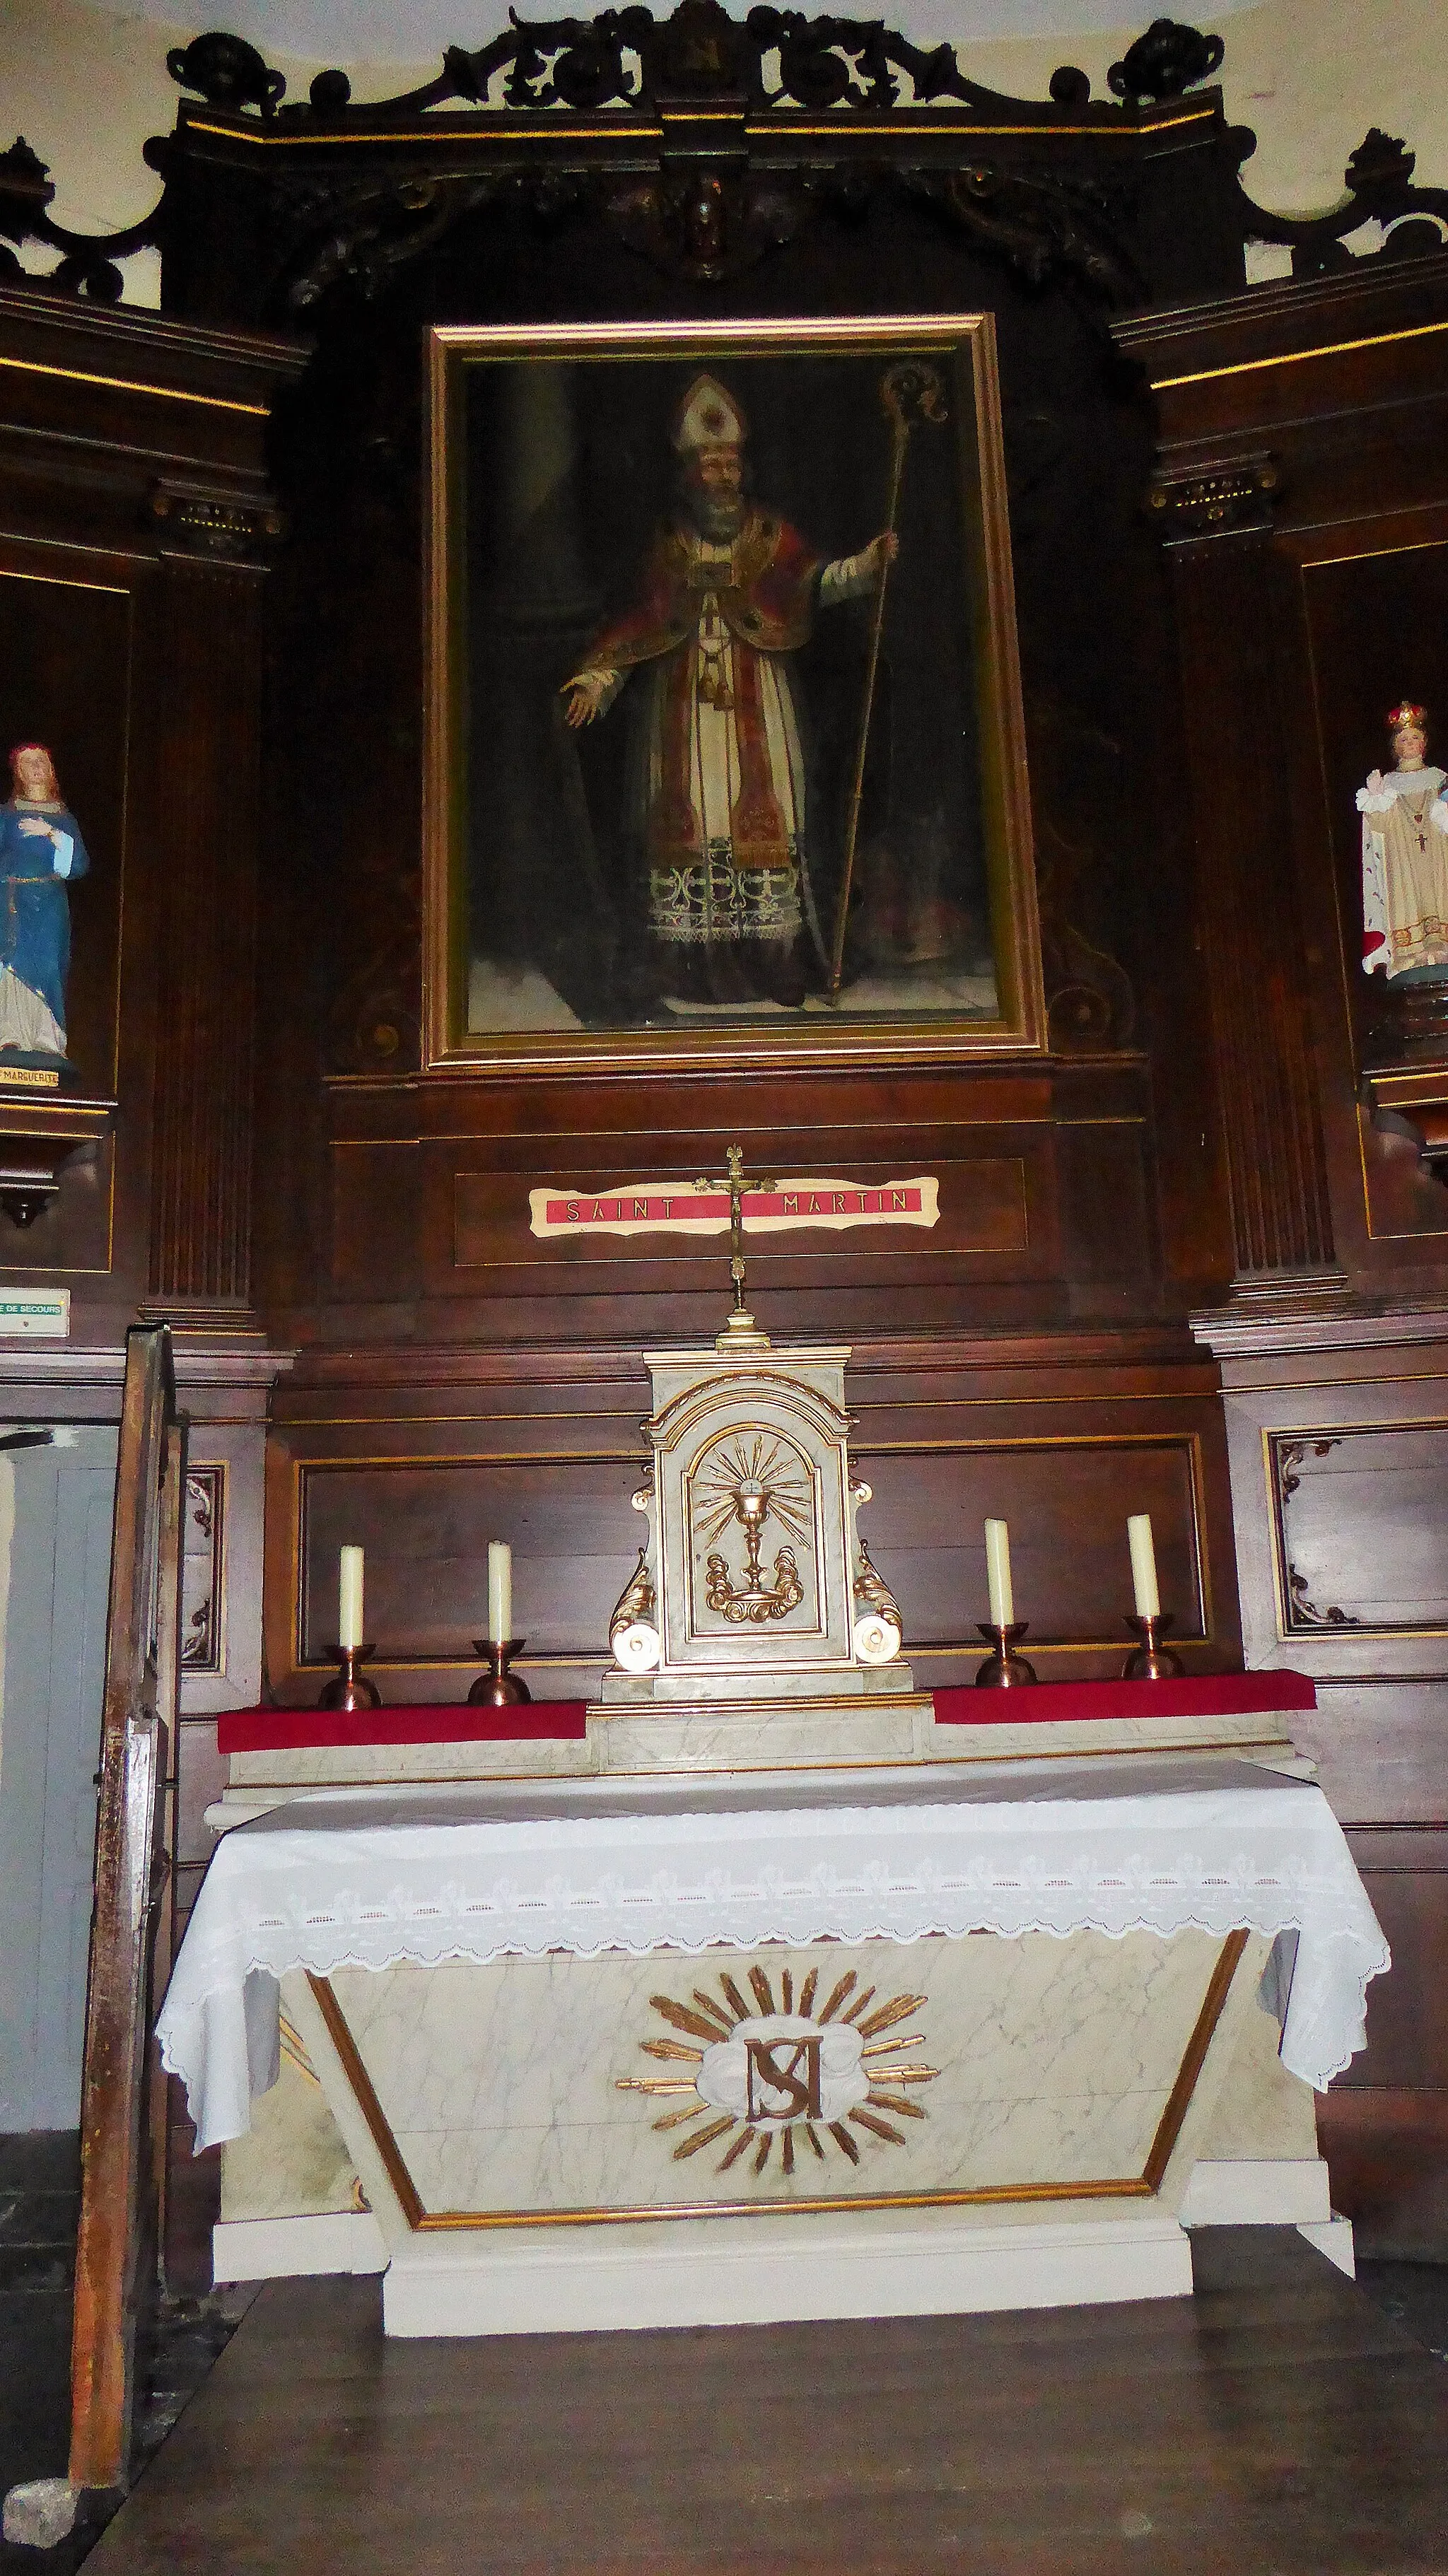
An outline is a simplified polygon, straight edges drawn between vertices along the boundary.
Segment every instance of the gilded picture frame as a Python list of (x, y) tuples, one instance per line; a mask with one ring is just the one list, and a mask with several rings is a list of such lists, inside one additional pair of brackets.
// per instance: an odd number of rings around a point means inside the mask
[(433, 328), (428, 351), (431, 510), (428, 554), (424, 830), (424, 1064), (430, 1070), (777, 1067), (1021, 1053), (1045, 1046), (1040, 948), (993, 317), (973, 315)]

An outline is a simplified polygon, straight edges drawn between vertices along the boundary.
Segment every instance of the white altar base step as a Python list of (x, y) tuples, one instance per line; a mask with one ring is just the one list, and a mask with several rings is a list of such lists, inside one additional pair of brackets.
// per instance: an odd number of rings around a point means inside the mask
[[(959, 2294), (901, 2304), (893, 2272), (885, 2305), (811, 2307), (812, 2316), (890, 2313), (961, 2313), (999, 2307), (1086, 2304), (1130, 2297), (1184, 2295), (1192, 2280), (1180, 2278), (1179, 2227), (1161, 2218), (1137, 2223), (1124, 2250), (1119, 2222), (1088, 2223), (1070, 2234), (1059, 2225), (954, 2231), (956, 2253), (964, 2243), (966, 2276)], [(536, 2275), (523, 2263), (525, 2231), (508, 2231), (505, 2245), (494, 2230), (482, 2262), (400, 2264), (395, 2284), (383, 2286), (389, 2334), (498, 2333), (556, 2330), (536, 2312)], [(267, 2279), (387, 2273), (390, 2256), (375, 2218), (366, 2212), (222, 2222), (213, 2230), (213, 2273), (218, 2285)], [(1328, 2210), (1313, 2162), (1298, 2165), (1246, 2163), (1198, 2166), (1189, 2200), (1187, 2225), (1291, 2224), (1349, 2278), (1356, 2276), (1352, 2222)], [(588, 2287), (609, 2302), (608, 2313), (581, 2317), (576, 2296), (567, 2305), (567, 2330), (628, 2324), (776, 2321), (794, 2308), (756, 2305), (724, 2314), (678, 2313), (679, 2267), (665, 2268), (666, 2285), (640, 2313), (615, 2311), (611, 2262)], [(863, 2251), (869, 2264), (892, 2263), (891, 2250), (875, 2244)], [(554, 2297), (562, 2268), (577, 2287), (579, 2266), (550, 2265)], [(527, 2279), (528, 2320), (518, 2322), (515, 2303)], [(476, 2314), (475, 2323), (431, 2323), (429, 2317)], [(903, 2276), (913, 2282), (920, 2257), (913, 2248)], [(1011, 2268), (1017, 2255), (1026, 2257), (1024, 2288)]]
[(213, 2281), (218, 2285), (274, 2279), (385, 2272), (390, 2256), (376, 2217), (364, 2210), (219, 2221), (212, 2230)]
[(592, 2228), (536, 2228), (420, 2233), (394, 2254), (383, 2283), (385, 2332), (402, 2337), (554, 2333), (958, 2313), (1104, 2303), (1190, 2295), (1193, 2286), (1189, 2238), (1174, 2218), (1152, 2208), (1103, 2218), (974, 2224), (898, 2212), (871, 2225), (852, 2212), (840, 2223), (700, 2220)]
[(1280, 2159), (1202, 2160), (1192, 2168), (1179, 2214), (1185, 2226), (1230, 2225), (1291, 2225), (1351, 2279), (1356, 2277), (1352, 2222), (1331, 2211), (1328, 2169), (1322, 2158)]

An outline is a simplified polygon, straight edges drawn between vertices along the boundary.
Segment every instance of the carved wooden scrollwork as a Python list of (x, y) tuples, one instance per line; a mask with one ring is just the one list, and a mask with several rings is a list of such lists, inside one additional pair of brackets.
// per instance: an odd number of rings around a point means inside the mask
[(1218, 34), (1204, 35), (1193, 28), (1161, 16), (1129, 47), (1123, 59), (1108, 68), (1108, 87), (1118, 99), (1161, 103), (1214, 76), (1224, 60), (1225, 42)]
[[(715, 0), (682, 0), (669, 16), (635, 4), (583, 18), (517, 20), (481, 48), (448, 47), (436, 78), (392, 100), (358, 103), (340, 67), (317, 73), (305, 100), (287, 100), (285, 78), (246, 40), (216, 29), (168, 53), (171, 76), (213, 114), (208, 134), (300, 147), (348, 136), (348, 165), (249, 177), (265, 210), (255, 249), (218, 291), (234, 320), (309, 317), (334, 289), (369, 295), (480, 206), (516, 199), (541, 219), (602, 216), (631, 247), (667, 273), (700, 285), (726, 282), (827, 212), (845, 218), (888, 176), (936, 205), (972, 245), (1038, 283), (1055, 276), (1121, 308), (1161, 291), (1144, 269), (1130, 184), (1096, 184), (1097, 138), (1132, 130), (1221, 66), (1222, 39), (1158, 18), (1110, 71), (1111, 101), (1093, 102), (1088, 75), (1066, 63), (1051, 76), (1049, 101), (1010, 100), (968, 77), (948, 43), (922, 48), (881, 22), (758, 5), (736, 20)], [(184, 108), (174, 136), (152, 139), (144, 157), (168, 184), (149, 216), (115, 235), (73, 233), (52, 220), (49, 172), (23, 138), (0, 157), (0, 276), (31, 283), (9, 244), (50, 246), (59, 260), (37, 285), (115, 302), (130, 253), (156, 248), (178, 278), (194, 254), (197, 169)], [(1222, 237), (1289, 247), (1295, 274), (1315, 275), (1350, 261), (1349, 237), (1374, 218), (1386, 236), (1371, 255), (1397, 258), (1448, 240), (1448, 191), (1413, 185), (1413, 157), (1399, 141), (1372, 130), (1347, 164), (1345, 205), (1322, 218), (1279, 217), (1253, 203), (1234, 173), (1255, 138), (1219, 123), (1213, 148), (1224, 155)], [(960, 147), (933, 159), (910, 152), (910, 111), (948, 105), (958, 113)], [(830, 119), (841, 140), (838, 170), (788, 135), (789, 118)], [(853, 147), (852, 121), (899, 116), (899, 134), (873, 163)], [(489, 158), (502, 123), (527, 119), (530, 148), (525, 172), (515, 150)], [(689, 109), (707, 110), (708, 151), (688, 144)], [(567, 168), (548, 129), (574, 124)], [(638, 118), (642, 157), (620, 124)], [(432, 131), (462, 158), (431, 151)], [(577, 127), (596, 116), (599, 145)], [(209, 150), (205, 185), (222, 166)]]
[(1106, 189), (1037, 171), (1012, 170), (984, 158), (955, 173), (911, 174), (904, 183), (947, 215), (975, 244), (1006, 259), (1032, 286), (1044, 285), (1053, 274), (1066, 274), (1114, 303), (1139, 301), (1145, 289), (1123, 241), (1120, 212)]
[(1328, 1631), (1360, 1627), (1365, 1623), (1335, 1605), (1320, 1608), (1310, 1597), (1310, 1579), (1293, 1565), (1288, 1549), (1287, 1507), (1302, 1483), (1301, 1471), (1308, 1456), (1324, 1458), (1342, 1443), (1337, 1437), (1274, 1440), (1272, 1444), (1276, 1469), (1278, 1518), (1287, 1588), (1287, 1624), (1290, 1631)]
[[(1412, 185), (1416, 158), (1402, 142), (1373, 127), (1351, 156), (1344, 172), (1345, 200), (1340, 207), (1316, 218), (1281, 217), (1257, 205), (1237, 183), (1244, 240), (1290, 247), (1294, 277), (1317, 277), (1354, 267), (1361, 257), (1395, 258), (1443, 249), (1448, 239), (1448, 190)], [(1354, 253), (1346, 246), (1349, 238), (1371, 220), (1383, 227), (1384, 237), (1379, 251)]]
[(424, 255), (465, 216), (496, 200), (507, 184), (494, 178), (418, 176), (381, 184), (360, 182), (341, 189), (279, 179), (272, 192), (271, 215), (277, 231), (293, 241), (278, 301), (300, 319), (340, 285), (370, 301), (396, 271)]
[(368, 882), (359, 891), (364, 908), (377, 927), (378, 937), (340, 989), (329, 1013), (330, 1059), (335, 1070), (400, 1073), (416, 1068), (420, 1053), (420, 998), (417, 961), (420, 932), (420, 881), (416, 868)]

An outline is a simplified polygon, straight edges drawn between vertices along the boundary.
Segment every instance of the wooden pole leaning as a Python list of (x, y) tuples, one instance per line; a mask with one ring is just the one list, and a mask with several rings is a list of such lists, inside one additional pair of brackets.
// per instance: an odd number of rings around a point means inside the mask
[[(881, 649), (890, 564), (888, 556), (881, 564), (874, 595), (863, 704), (850, 789), (840, 890), (837, 900), (829, 969), (828, 1000), (837, 1004), (842, 977), (866, 765)], [(912, 357), (893, 364), (882, 377), (879, 398), (891, 426), (892, 446), (889, 489), (884, 535), (894, 536), (905, 461), (911, 431), (917, 418), (942, 423), (948, 416), (941, 375), (930, 363)]]
[(177, 1412), (169, 1330), (136, 1326), (128, 1333), (113, 1537), (81, 2122), (82, 2188), (74, 2307), (69, 2484), (74, 2492), (123, 2488), (130, 2479), (137, 2314), (153, 2282), (160, 2215), (151, 2151), (164, 2163), (165, 2122), (161, 2103), (147, 2117), (147, 2066), (157, 1931), (168, 1874), (166, 1806), (180, 1672), (180, 1558), (184, 1496), (185, 1426)]

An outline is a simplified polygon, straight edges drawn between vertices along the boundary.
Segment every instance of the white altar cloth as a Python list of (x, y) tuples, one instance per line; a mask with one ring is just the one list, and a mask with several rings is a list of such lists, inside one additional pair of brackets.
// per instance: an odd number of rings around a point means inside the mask
[(1364, 2042), (1366, 1984), (1391, 1958), (1336, 1819), (1319, 1789), (1231, 1760), (1158, 1764), (1138, 1757), (984, 1766), (963, 1779), (955, 1766), (687, 1780), (583, 1780), (318, 1794), (295, 1800), (227, 1834), (215, 1853), (180, 1949), (158, 2026), (164, 2066), (184, 2078), (199, 2148), (245, 2134), (252, 2097), (274, 2080), (278, 1979), (284, 1972), (524, 1956), (755, 1947), (762, 1942), (997, 1934), (1208, 1930), (1299, 1934), (1280, 2056), (1287, 2069), (1320, 2090)]

